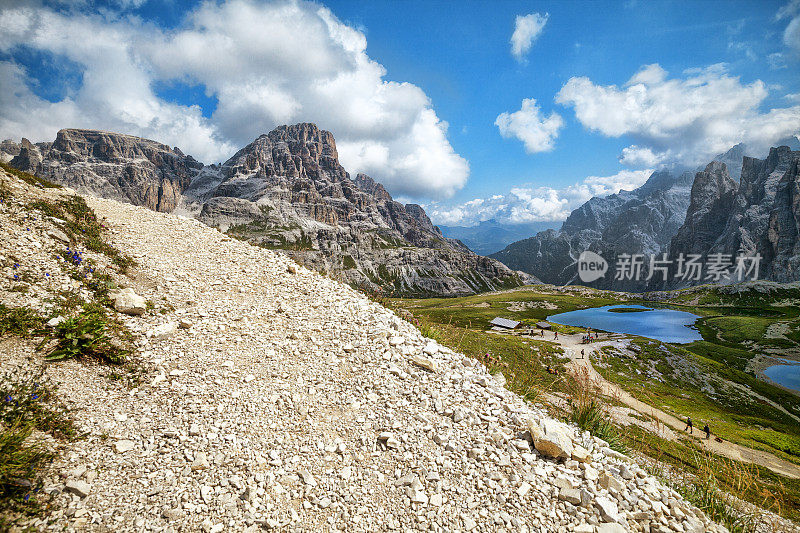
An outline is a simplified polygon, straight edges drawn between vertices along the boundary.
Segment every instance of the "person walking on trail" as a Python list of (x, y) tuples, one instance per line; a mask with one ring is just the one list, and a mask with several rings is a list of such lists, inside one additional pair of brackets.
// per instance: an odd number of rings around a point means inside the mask
[(585, 353), (584, 354), (584, 349), (581, 349), (581, 359), (584, 359)]
[(689, 431), (691, 435), (692, 433), (693, 435), (693, 424), (691, 418), (692, 417), (687, 417), (687, 424), (685, 429), (683, 430), (685, 431)]
[(710, 438), (710, 434), (711, 432), (708, 424), (706, 423), (703, 430), (706, 434), (706, 440), (709, 440)]
[(558, 333), (556, 330), (554, 333), (554, 339), (557, 340), (558, 340)]

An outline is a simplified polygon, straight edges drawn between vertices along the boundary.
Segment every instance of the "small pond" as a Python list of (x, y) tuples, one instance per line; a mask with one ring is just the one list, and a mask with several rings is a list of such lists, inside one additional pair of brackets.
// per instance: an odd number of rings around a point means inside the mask
[(800, 363), (792, 361), (793, 364), (779, 365), (770, 366), (764, 370), (764, 374), (772, 381), (787, 388), (800, 392)]
[[(611, 305), (601, 307), (578, 310), (549, 316), (547, 320), (558, 324), (591, 328), (610, 332), (636, 335), (672, 343), (687, 343), (702, 339), (700, 333), (695, 329), (691, 327), (700, 316), (687, 312), (660, 308), (654, 309), (636, 305)], [(623, 313), (614, 309), (626, 309)], [(641, 312), (631, 311), (635, 309)]]

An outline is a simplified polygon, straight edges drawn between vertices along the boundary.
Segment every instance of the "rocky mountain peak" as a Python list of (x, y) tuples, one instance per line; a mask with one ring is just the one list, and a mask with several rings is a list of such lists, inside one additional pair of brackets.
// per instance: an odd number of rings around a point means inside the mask
[(335, 272), (351, 284), (415, 295), (452, 295), (517, 286), (526, 278), (496, 261), (478, 256), (456, 242), (445, 239), (418, 204), (406, 206), (394, 200), (382, 185), (361, 173), (353, 181), (339, 162), (334, 136), (311, 122), (279, 127), (258, 137), (223, 164), (205, 167), (176, 148), (138, 137), (93, 130), (61, 129), (54, 143), (34, 145), (25, 140), (11, 165), (82, 191), (163, 211), (179, 209), (179, 213), (193, 216), (240, 239), (268, 248), (280, 249), (310, 267), (323, 272)]
[(692, 202), (684, 224), (673, 239), (670, 250), (672, 254), (687, 253), (709, 254), (719, 253), (735, 257), (740, 254), (753, 257), (757, 254), (761, 256), (759, 277), (779, 282), (796, 281), (800, 272), (800, 177), (797, 170), (800, 165), (800, 151), (794, 151), (788, 146), (772, 147), (765, 160), (744, 156), (741, 177), (738, 186), (728, 176), (726, 167), (720, 163), (713, 163), (703, 172), (697, 174), (692, 191)]

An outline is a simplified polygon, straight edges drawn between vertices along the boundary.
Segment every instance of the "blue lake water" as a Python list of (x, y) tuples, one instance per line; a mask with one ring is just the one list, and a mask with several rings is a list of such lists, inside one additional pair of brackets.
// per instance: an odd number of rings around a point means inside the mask
[[(637, 335), (671, 343), (687, 343), (702, 339), (700, 333), (691, 327), (700, 316), (687, 312), (668, 309), (652, 309), (637, 305), (611, 305), (600, 307), (573, 311), (550, 316), (546, 319), (558, 324), (591, 328), (611, 332)], [(639, 312), (610, 312), (614, 308), (638, 308), (647, 310)]]
[(791, 362), (795, 364), (777, 365), (769, 367), (764, 370), (764, 374), (774, 382), (793, 390), (800, 391), (800, 364), (793, 361)]

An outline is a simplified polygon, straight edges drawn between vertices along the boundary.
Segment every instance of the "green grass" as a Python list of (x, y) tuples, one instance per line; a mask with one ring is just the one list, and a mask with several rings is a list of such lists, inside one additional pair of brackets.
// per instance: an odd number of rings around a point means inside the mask
[(740, 344), (747, 341), (758, 342), (762, 340), (767, 329), (774, 319), (745, 316), (726, 316), (709, 318), (705, 321), (709, 326), (715, 329), (720, 339), (727, 343)]
[(31, 309), (18, 307), (8, 307), (0, 302), (0, 337), (7, 336), (14, 336), (23, 338), (27, 338), (32, 336), (44, 326), (44, 322), (41, 316)]
[[(70, 317), (55, 327), (49, 337), (55, 341), (54, 345), (50, 347), (45, 357), (48, 361), (55, 361), (74, 358), (88, 357), (97, 359), (104, 362), (116, 364), (124, 363), (131, 352), (129, 335), (122, 324), (109, 317), (104, 308), (98, 305), (86, 304), (78, 315)], [(46, 340), (39, 346), (45, 346)]]
[(0, 483), (0, 530), (11, 530), (17, 520), (39, 515), (43, 512), (41, 487), (45, 471), (55, 456), (55, 450), (34, 432), (46, 433), (59, 440), (76, 439), (82, 436), (75, 428), (69, 409), (56, 398), (57, 387), (45, 376), (42, 367), (26, 366), (0, 375)]
[(123, 274), (130, 267), (135, 265), (135, 261), (105, 240), (103, 233), (103, 225), (82, 197), (73, 195), (56, 202), (37, 200), (26, 205), (29, 210), (36, 210), (47, 216), (63, 220), (65, 222), (59, 226), (69, 237), (72, 242), (82, 246), (91, 251), (107, 255)]

